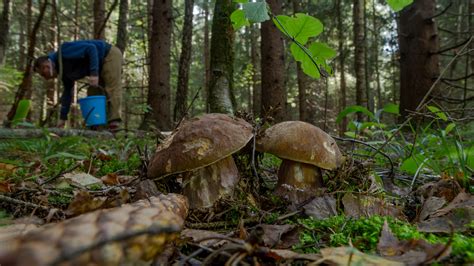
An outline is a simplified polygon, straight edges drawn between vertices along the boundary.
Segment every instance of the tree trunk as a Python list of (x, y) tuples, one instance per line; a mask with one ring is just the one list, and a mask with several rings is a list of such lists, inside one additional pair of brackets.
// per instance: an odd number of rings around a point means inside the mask
[(413, 4), (400, 12), (399, 27), (400, 67), (400, 111), (403, 120), (409, 113), (408, 111), (415, 111), (423, 98), (433, 84), (434, 80), (439, 74), (439, 62), (437, 52), (439, 48), (439, 41), (437, 32), (436, 23), (431, 18), (435, 13), (436, 2), (431, 0), (416, 0)]
[(189, 74), (190, 64), (192, 52), (192, 38), (193, 24), (192, 26), (194, 0), (185, 0), (185, 13), (183, 29), (182, 38), (182, 42), (180, 59), (178, 69), (178, 80), (176, 96), (176, 101), (174, 111), (174, 121), (179, 121), (186, 115), (188, 92)]
[(258, 42), (258, 27), (255, 25), (251, 25), (251, 34), (250, 38), (251, 46), (251, 62), (253, 66), (252, 85), (252, 109), (255, 116), (260, 115), (261, 105), (261, 91), (260, 74), (259, 69), (260, 71), (259, 62), (260, 58)]
[(3, 10), (0, 19), (0, 65), (3, 65), (5, 59), (4, 59), (7, 46), (8, 39), (9, 33), (9, 23), (10, 19), (9, 17), (10, 11), (9, 13), (10, 5), (10, 0), (3, 0)]
[[(301, 63), (297, 62), (296, 64), (297, 72), (298, 93), (299, 115), (299, 120), (311, 123), (309, 118), (310, 112), (310, 108), (307, 90), (310, 89), (311, 84), (311, 78), (304, 73), (301, 67)], [(302, 6), (302, 2), (298, 0), (294, 0), (292, 1), (294, 13), (300, 13), (303, 8)]]
[(209, 101), (208, 103), (209, 96), (208, 98), (209, 93), (210, 77), (210, 58), (209, 37), (209, 0), (204, 0), (204, 19), (205, 17), (204, 26), (204, 43), (203, 47), (204, 51), (203, 54), (204, 58), (205, 76), (204, 93), (203, 97), (205, 102), (205, 111), (209, 113)]
[[(345, 68), (345, 60), (344, 39), (345, 41), (344, 35), (343, 14), (342, 16), (343, 8), (341, 4), (342, 0), (336, 0), (337, 23), (338, 39), (339, 61), (340, 85), (339, 112), (343, 111), (347, 107), (346, 97), (347, 99), (346, 92)], [(344, 118), (340, 125), (339, 131), (341, 136), (347, 129), (347, 120), (348, 119)]]
[[(263, 116), (270, 116), (277, 122), (284, 121), (286, 118), (286, 102), (287, 98), (285, 86), (285, 78), (283, 36), (275, 26), (272, 21), (264, 21), (261, 26), (261, 52), (262, 96), (261, 101), (262, 105), (261, 114)], [(268, 3), (272, 12), (276, 15), (282, 13), (282, 4), (281, 0), (269, 0)]]
[[(364, 106), (363, 102), (364, 90), (366, 89), (365, 74), (365, 61), (364, 57), (365, 43), (364, 24), (364, 20), (365, 0), (354, 0), (353, 11), (353, 19), (354, 27), (353, 25), (355, 54), (354, 55), (354, 65), (356, 81), (356, 104), (360, 106)], [(358, 120), (362, 119), (361, 113), (358, 113)]]
[(368, 52), (374, 52), (373, 49), (369, 49), (369, 43), (367, 42), (368, 38), (368, 17), (367, 13), (368, 13), (365, 6), (365, 0), (364, 0), (364, 4), (362, 14), (363, 12), (364, 21), (363, 25), (364, 37), (364, 65), (365, 69), (364, 74), (365, 82), (364, 80), (365, 85), (364, 90), (365, 90), (366, 102), (366, 106), (369, 111), (373, 112), (374, 110), (374, 94), (371, 89), (370, 78), (372, 74), (372, 72), (371, 74), (372, 69), (370, 66), (370, 58), (371, 54)]
[(7, 118), (6, 125), (10, 127), (10, 123), (14, 116), (16, 112), (17, 107), (20, 100), (24, 99), (30, 90), (31, 92), (32, 80), (32, 60), (34, 57), (34, 52), (36, 44), (36, 36), (45, 12), (48, 2), (47, 0), (41, 4), (40, 11), (33, 28), (29, 36), (28, 49), (27, 58), (28, 58), (23, 77), (22, 81), (15, 95), (15, 100), (8, 114), (7, 113)]
[(383, 101), (381, 89), (381, 85), (379, 69), (379, 43), (378, 45), (379, 39), (379, 25), (377, 20), (376, 7), (375, 9), (376, 2), (377, 1), (373, 0), (372, 6), (373, 29), (374, 27), (373, 34), (373, 41), (374, 49), (373, 47), (374, 59), (374, 66), (376, 86), (377, 100), (376, 109), (379, 109), (383, 107)]
[(162, 131), (171, 129), (170, 84), (170, 51), (172, 27), (172, 0), (153, 0), (152, 17), (150, 46), (149, 50), (150, 56), (150, 64), (149, 87), (147, 102), (152, 110), (146, 113), (141, 128), (148, 128), (150, 122), (154, 120), (155, 126)]
[(209, 98), (210, 112), (232, 114), (234, 111), (235, 101), (233, 93), (233, 65), (234, 53), (233, 49), (234, 39), (234, 31), (229, 17), (235, 8), (235, 5), (232, 0), (222, 0), (220, 1), (216, 1), (215, 5), (212, 29), (210, 64), (211, 73), (208, 100)]
[(129, 7), (128, 2), (129, 0), (120, 0), (119, 13), (119, 17), (117, 31), (117, 38), (116, 47), (118, 47), (121, 51), (123, 55), (124, 53), (126, 48), (128, 36), (127, 35), (127, 28), (128, 20), (127, 16)]
[(94, 26), (93, 38), (96, 39), (105, 39), (105, 27), (102, 26), (105, 22), (106, 11), (105, 8), (105, 0), (94, 0), (93, 8)]
[(75, 0), (74, 3), (74, 31), (73, 36), (74, 34), (74, 40), (78, 40), (79, 38), (79, 30), (80, 30), (79, 26), (80, 24), (79, 19), (80, 15), (79, 10), (79, 1), (81, 0)]

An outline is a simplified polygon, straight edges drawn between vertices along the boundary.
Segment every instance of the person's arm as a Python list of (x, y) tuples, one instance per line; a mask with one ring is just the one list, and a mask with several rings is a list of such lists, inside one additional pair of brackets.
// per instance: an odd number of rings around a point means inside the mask
[(68, 118), (68, 113), (69, 113), (72, 100), (72, 94), (74, 83), (75, 82), (69, 79), (65, 78), (64, 77), (63, 82), (64, 90), (61, 99), (61, 104), (60, 119), (66, 121)]

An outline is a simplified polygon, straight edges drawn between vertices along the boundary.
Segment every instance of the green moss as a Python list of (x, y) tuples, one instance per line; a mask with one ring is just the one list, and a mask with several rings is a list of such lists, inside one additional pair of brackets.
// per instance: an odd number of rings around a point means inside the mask
[[(415, 225), (397, 220), (391, 217), (384, 217), (374, 216), (369, 218), (355, 219), (351, 219), (344, 216), (336, 216), (331, 218), (323, 220), (307, 219), (299, 219), (297, 222), (305, 228), (300, 235), (300, 243), (293, 248), (298, 251), (307, 253), (318, 252), (320, 247), (333, 247), (349, 245), (349, 239), (355, 247), (365, 252), (375, 252), (376, 248), (385, 219), (387, 220), (394, 235), (400, 240), (411, 239), (424, 239), (431, 243), (448, 243), (450, 236), (443, 234), (423, 233), (418, 231)], [(452, 251), (451, 255), (458, 261), (474, 261), (474, 239), (471, 232), (465, 233), (457, 233), (453, 234)]]

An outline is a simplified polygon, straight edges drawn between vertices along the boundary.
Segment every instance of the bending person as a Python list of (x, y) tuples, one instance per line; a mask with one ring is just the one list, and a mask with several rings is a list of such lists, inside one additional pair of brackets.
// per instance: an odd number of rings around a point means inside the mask
[(121, 119), (121, 109), (122, 87), (121, 78), (122, 64), (123, 60), (121, 51), (116, 47), (101, 40), (83, 40), (79, 41), (67, 42), (62, 44), (60, 49), (61, 55), (56, 51), (44, 56), (37, 58), (34, 63), (34, 71), (41, 75), (45, 79), (49, 80), (57, 77), (61, 66), (62, 74), (62, 81), (64, 89), (61, 99), (60, 121), (58, 123), (58, 127), (64, 127), (67, 120), (70, 109), (74, 84), (76, 81), (85, 77), (89, 77), (89, 84), (88, 95), (98, 95), (103, 94), (101, 87), (105, 89), (107, 99), (108, 123), (109, 129), (113, 131), (117, 130), (120, 125)]

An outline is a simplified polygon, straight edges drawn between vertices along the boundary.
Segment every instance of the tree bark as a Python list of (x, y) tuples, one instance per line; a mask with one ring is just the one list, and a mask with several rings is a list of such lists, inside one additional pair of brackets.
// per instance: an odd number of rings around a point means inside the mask
[(105, 0), (94, 0), (93, 8), (94, 26), (93, 38), (96, 39), (105, 39), (105, 27), (101, 26), (105, 23), (106, 10), (105, 9)]
[[(311, 78), (306, 75), (303, 71), (301, 67), (301, 63), (296, 62), (297, 74), (298, 94), (299, 114), (299, 120), (311, 123), (309, 118), (310, 112), (310, 108), (307, 89), (310, 89), (311, 83)], [(292, 1), (294, 13), (299, 13), (303, 9), (301, 1), (297, 0)]]
[(174, 121), (180, 121), (186, 114), (188, 93), (189, 75), (190, 64), (192, 52), (192, 38), (193, 24), (192, 26), (193, 14), (194, 0), (185, 0), (185, 13), (183, 29), (182, 36), (182, 42), (180, 59), (178, 69), (178, 80), (176, 96), (176, 101), (174, 111)]
[(234, 39), (234, 31), (229, 17), (235, 8), (235, 5), (232, 0), (222, 0), (220, 1), (216, 1), (215, 5), (212, 29), (210, 64), (211, 73), (208, 100), (209, 98), (210, 112), (234, 114), (235, 101), (233, 93), (233, 65), (234, 53), (233, 49)]
[[(363, 107), (364, 90), (366, 89), (365, 64), (365, 60), (364, 56), (365, 50), (365, 43), (364, 20), (365, 0), (354, 0), (353, 9), (353, 19), (354, 27), (353, 25), (355, 54), (354, 55), (354, 65), (356, 81), (356, 104)], [(361, 120), (362, 117), (360, 113), (358, 113), (358, 120)]]
[(204, 0), (204, 43), (203, 47), (204, 51), (203, 54), (204, 58), (205, 76), (204, 93), (203, 97), (205, 102), (205, 111), (209, 113), (209, 103), (208, 98), (209, 100), (208, 94), (209, 96), (210, 74), (210, 59), (209, 36), (209, 0)]
[(141, 128), (148, 128), (150, 123), (154, 120), (154, 125), (161, 130), (171, 130), (170, 83), (170, 51), (172, 27), (172, 0), (153, 0), (152, 17), (150, 46), (149, 50), (150, 56), (150, 64), (149, 87), (147, 102), (152, 110), (146, 113)]
[(36, 44), (36, 36), (45, 12), (48, 2), (49, 1), (45, 0), (42, 4), (40, 8), (39, 14), (34, 25), (30, 35), (29, 36), (28, 49), (27, 58), (28, 58), (23, 77), (22, 81), (15, 95), (15, 99), (13, 104), (7, 116), (6, 126), (10, 126), (10, 123), (14, 116), (18, 105), (19, 101), (25, 98), (25, 95), (32, 94), (27, 92), (31, 91), (32, 81), (32, 72), (31, 63), (34, 56), (34, 52)]
[(124, 54), (127, 44), (128, 37), (127, 32), (128, 17), (127, 17), (129, 6), (128, 0), (120, 0), (119, 11), (119, 17), (117, 31), (117, 38), (116, 47), (117, 47), (121, 50), (122, 54)]
[[(261, 112), (262, 116), (270, 116), (277, 122), (284, 121), (286, 118), (286, 102), (287, 98), (285, 84), (285, 78), (283, 36), (275, 26), (272, 21), (264, 21), (261, 26), (261, 52), (262, 96), (261, 100), (262, 106)], [(282, 13), (282, 4), (281, 0), (269, 0), (268, 3), (272, 12), (276, 15)]]
[[(342, 0), (336, 0), (337, 23), (338, 39), (339, 61), (340, 85), (339, 90), (340, 88), (339, 107), (339, 112), (343, 111), (347, 105), (346, 87), (345, 70), (345, 60), (344, 37), (343, 12), (343, 8), (341, 4)], [(339, 129), (340, 135), (347, 131), (347, 120), (348, 119), (344, 118), (341, 123)]]
[(373, 21), (373, 41), (374, 49), (373, 47), (374, 59), (374, 66), (376, 86), (377, 100), (376, 109), (379, 109), (383, 107), (383, 99), (381, 89), (381, 85), (379, 69), (379, 36), (379, 25), (377, 17), (376, 8), (375, 9), (376, 2), (377, 1), (373, 0), (372, 7), (373, 17), (372, 15)]
[(250, 38), (251, 46), (251, 62), (253, 66), (252, 85), (252, 109), (255, 116), (260, 115), (261, 105), (261, 92), (260, 69), (259, 64), (260, 58), (259, 49), (260, 49), (258, 41), (258, 27), (255, 25), (251, 25), (251, 34)]
[(439, 74), (439, 59), (436, 53), (439, 48), (439, 39), (435, 21), (429, 18), (435, 14), (436, 2), (431, 0), (416, 0), (412, 5), (407, 7), (400, 12), (399, 27), (400, 67), (400, 111), (403, 120), (409, 113), (408, 111), (415, 111), (421, 101), (433, 84), (434, 80)]
[(10, 11), (9, 13), (10, 5), (10, 0), (3, 0), (3, 10), (0, 19), (0, 65), (4, 65), (5, 56), (5, 52), (6, 52), (9, 33)]

